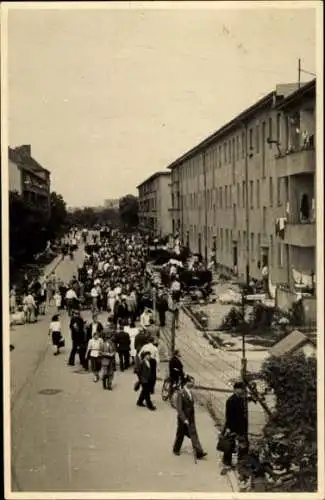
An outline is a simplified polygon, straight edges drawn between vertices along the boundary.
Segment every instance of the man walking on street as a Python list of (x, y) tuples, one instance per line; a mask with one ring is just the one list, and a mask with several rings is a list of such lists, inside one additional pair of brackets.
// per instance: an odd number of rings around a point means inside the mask
[(221, 472), (222, 475), (226, 474), (232, 467), (232, 455), (235, 450), (236, 439), (239, 443), (238, 450), (238, 463), (247, 453), (248, 448), (247, 437), (247, 432), (248, 428), (247, 415), (245, 407), (245, 385), (241, 382), (236, 382), (234, 385), (234, 394), (227, 399), (226, 404), (225, 424), (223, 434), (232, 439), (234, 444), (232, 448), (223, 453), (223, 464), (224, 466)]
[(150, 385), (151, 377), (150, 352), (143, 352), (140, 363), (138, 374), (139, 380), (141, 387), (141, 391), (137, 402), (137, 406), (144, 407), (144, 402), (146, 402), (147, 408), (152, 411), (156, 410), (156, 408), (153, 404), (151, 400), (150, 391), (151, 387)]
[(68, 364), (73, 367), (75, 363), (75, 356), (78, 351), (81, 366), (82, 365), (86, 369), (85, 350), (85, 340), (84, 321), (80, 315), (80, 311), (76, 310), (72, 312), (72, 317), (70, 321), (70, 327), (72, 342), (72, 349), (70, 354)]
[(193, 395), (190, 389), (192, 385), (189, 378), (185, 377), (182, 383), (182, 388), (177, 391), (176, 407), (178, 415), (177, 418), (177, 429), (176, 436), (173, 448), (173, 453), (176, 455), (180, 455), (180, 451), (185, 435), (191, 439), (193, 449), (198, 460), (203, 459), (207, 454), (203, 449), (199, 440), (195, 420), (195, 412)]
[(129, 368), (130, 364), (130, 352), (131, 342), (129, 334), (124, 330), (123, 326), (119, 323), (118, 327), (118, 331), (115, 338), (116, 346), (118, 353), (119, 357), (120, 369), (123, 373), (124, 370)]

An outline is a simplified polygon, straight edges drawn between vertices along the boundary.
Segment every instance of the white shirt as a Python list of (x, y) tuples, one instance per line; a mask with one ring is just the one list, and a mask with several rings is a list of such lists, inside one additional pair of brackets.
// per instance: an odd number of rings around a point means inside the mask
[(91, 356), (94, 357), (99, 357), (99, 354), (101, 350), (102, 341), (100, 338), (96, 339), (93, 338), (89, 340), (88, 344), (87, 351), (89, 351)]
[(31, 305), (35, 306), (35, 304), (34, 297), (30, 294), (26, 296), (23, 302), (24, 302), (25, 305)]
[(50, 324), (50, 325), (49, 329), (51, 333), (56, 332), (61, 332), (61, 325), (60, 321), (52, 321)]
[(181, 289), (181, 283), (178, 281), (173, 281), (173, 283), (171, 285), (171, 290), (174, 291), (180, 291)]
[(149, 313), (145, 313), (145, 312), (141, 314), (140, 320), (141, 326), (145, 327), (150, 325), (151, 314)]
[(100, 284), (101, 282), (101, 280), (97, 278), (94, 282), (94, 284), (95, 286)]
[(77, 299), (77, 296), (74, 290), (70, 289), (66, 292), (66, 299)]
[(152, 343), (151, 342), (146, 344), (141, 348), (139, 355), (142, 356), (140, 355), (144, 352), (150, 352), (151, 354), (152, 359), (156, 360), (157, 365), (157, 369), (160, 361), (158, 348)]
[(98, 293), (97, 288), (93, 287), (91, 291), (91, 296), (94, 298), (98, 297)]

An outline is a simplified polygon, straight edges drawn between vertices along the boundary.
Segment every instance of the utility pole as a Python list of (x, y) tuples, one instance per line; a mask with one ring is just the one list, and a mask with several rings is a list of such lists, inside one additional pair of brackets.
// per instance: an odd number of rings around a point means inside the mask
[(247, 369), (246, 346), (246, 334), (244, 320), (245, 322), (245, 294), (242, 290), (242, 315), (243, 319), (242, 336), (242, 347), (241, 370), (241, 377), (244, 387), (244, 411), (245, 419), (247, 423), (247, 432), (246, 436), (245, 436), (248, 442), (248, 404), (247, 381)]
[(206, 163), (206, 153), (207, 152), (203, 151), (203, 164), (204, 184), (204, 233), (205, 247), (204, 245), (205, 260), (206, 266), (208, 262), (208, 254), (207, 241), (208, 231), (207, 226), (208, 222), (208, 218), (207, 209), (208, 211), (207, 202), (207, 194)]

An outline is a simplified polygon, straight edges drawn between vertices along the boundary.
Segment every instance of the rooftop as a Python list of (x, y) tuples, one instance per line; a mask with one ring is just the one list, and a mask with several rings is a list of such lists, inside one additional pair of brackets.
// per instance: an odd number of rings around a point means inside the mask
[[(247, 109), (242, 112), (211, 135), (189, 150), (169, 165), (167, 168), (172, 170), (174, 168), (178, 166), (184, 161), (192, 157), (204, 148), (210, 145), (215, 139), (219, 138), (228, 133), (234, 128), (239, 125), (244, 125), (259, 111), (268, 107), (277, 107), (283, 101), (287, 99), (292, 94), (298, 92), (298, 83), (290, 83), (288, 84), (278, 84), (274, 90), (266, 95)], [(301, 90), (310, 83), (306, 83), (300, 90)]]
[(171, 175), (169, 171), (160, 171), (156, 172), (149, 177), (140, 184), (137, 187), (137, 189), (144, 185), (145, 184), (152, 181), (157, 178), (161, 176), (169, 176)]

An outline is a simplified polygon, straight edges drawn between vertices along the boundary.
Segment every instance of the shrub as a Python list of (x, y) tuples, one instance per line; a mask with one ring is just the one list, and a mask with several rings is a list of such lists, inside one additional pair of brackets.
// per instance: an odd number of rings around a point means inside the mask
[(293, 304), (289, 311), (289, 315), (290, 323), (294, 326), (303, 326), (304, 324), (304, 311), (303, 307), (302, 302), (301, 300), (298, 301), (293, 303)]
[(253, 307), (252, 311), (249, 318), (249, 322), (252, 330), (262, 329), (267, 329), (271, 328), (272, 323), (274, 315), (275, 309), (274, 307), (271, 307), (261, 303), (256, 303)]
[(293, 354), (277, 358), (273, 357), (267, 360), (262, 367), (262, 373), (269, 387), (273, 389), (276, 399), (275, 411), (264, 428), (264, 440), (267, 445), (278, 434), (282, 434), (281, 442), (285, 447), (286, 452), (279, 454), (272, 465), (279, 466), (294, 465), (297, 471), (295, 475), (295, 487), (290, 491), (315, 491), (317, 487), (317, 406), (316, 358), (307, 358), (302, 354)]
[(228, 313), (227, 313), (223, 319), (220, 329), (226, 331), (237, 331), (239, 330), (246, 324), (242, 310), (239, 309), (235, 307), (232, 307)]

